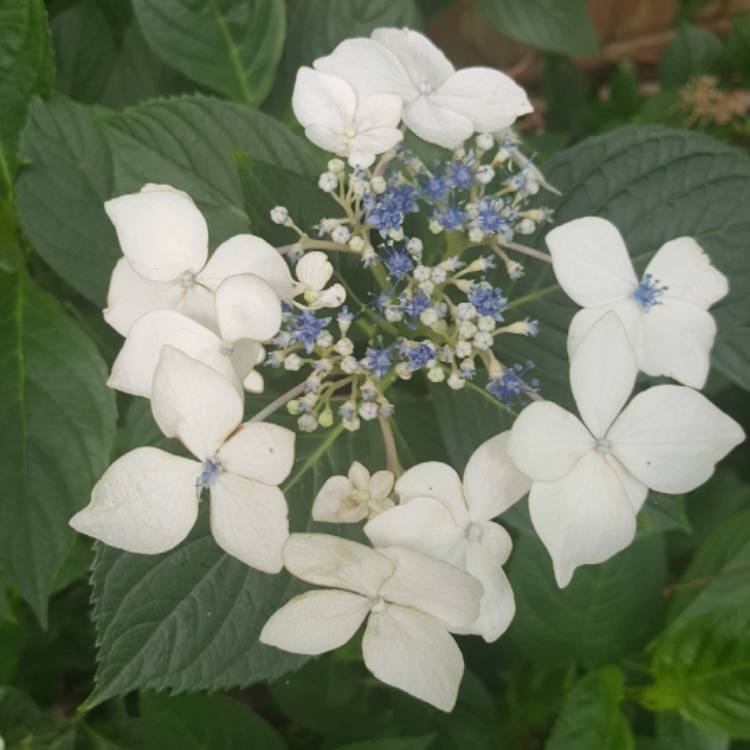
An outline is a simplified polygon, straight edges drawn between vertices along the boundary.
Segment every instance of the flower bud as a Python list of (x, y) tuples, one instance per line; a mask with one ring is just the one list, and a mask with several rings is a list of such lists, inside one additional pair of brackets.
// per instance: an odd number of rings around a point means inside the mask
[(283, 206), (277, 206), (270, 210), (270, 216), (273, 223), (281, 225), (287, 224), (289, 217), (288, 209)]
[(387, 183), (385, 179), (380, 175), (376, 175), (371, 179), (370, 183), (370, 187), (373, 192), (377, 194), (381, 194), (384, 193), (387, 187)]
[(338, 187), (338, 180), (335, 174), (330, 171), (328, 171), (321, 174), (318, 181), (318, 185), (321, 190), (325, 192), (332, 192)]
[(335, 158), (328, 161), (327, 166), (328, 170), (336, 175), (338, 175), (344, 172), (346, 166), (343, 160)]
[(351, 231), (347, 226), (343, 225), (338, 225), (331, 233), (332, 240), (338, 244), (346, 244), (349, 240), (351, 236)]

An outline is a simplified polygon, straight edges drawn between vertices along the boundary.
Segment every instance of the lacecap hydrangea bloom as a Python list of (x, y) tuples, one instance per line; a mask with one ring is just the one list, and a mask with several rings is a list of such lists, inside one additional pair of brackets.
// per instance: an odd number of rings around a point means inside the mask
[[(282, 204), (270, 209), (270, 219), (288, 232), (288, 243), (278, 249), (250, 233), (233, 236), (209, 253), (208, 225), (194, 201), (177, 187), (153, 184), (105, 203), (124, 256), (114, 268), (104, 317), (125, 339), (109, 378), (110, 387), (150, 400), (151, 413), (165, 437), (178, 439), (193, 459), (145, 446), (117, 458), (94, 487), (90, 502), (69, 521), (76, 530), (135, 554), (166, 554), (187, 537), (205, 500), (215, 543), (242, 563), (269, 575), (285, 570), (317, 588), (284, 602), (262, 628), (261, 643), (310, 656), (340, 648), (364, 625), (362, 657), (373, 676), (447, 712), (454, 707), (464, 663), (453, 634), (477, 634), (490, 643), (502, 635), (515, 615), (515, 597), (503, 568), (512, 553), (512, 539), (496, 519), (528, 493), (533, 525), (551, 555), (557, 584), (566, 586), (579, 565), (600, 563), (631, 543), (647, 492), (683, 493), (706, 481), (721, 458), (745, 437), (740, 427), (691, 387), (704, 385), (716, 326), (708, 308), (727, 293), (727, 281), (691, 237), (668, 241), (653, 258), (639, 282), (618, 229), (603, 219), (585, 216), (546, 233), (550, 255), (519, 242), (555, 221), (544, 199), (554, 191), (513, 130), (516, 119), (532, 110), (525, 92), (503, 73), (487, 68), (456, 69), (426, 37), (416, 31), (389, 28), (342, 42), (331, 53), (298, 70), (291, 106), (308, 139), (332, 155), (311, 189), (325, 192), (331, 211), (306, 227)], [(478, 389), (516, 422), (476, 447), (462, 473), (437, 460), (402, 469), (391, 390), (412, 379), (450, 390)], [(541, 324), (514, 312), (514, 283), (526, 273), (524, 263), (551, 263), (560, 286), (580, 306), (568, 333), (571, 388), (581, 419), (543, 398), (532, 360), (508, 360), (508, 336), (535, 337)], [(283, 485), (294, 465), (295, 435), (279, 418), (303, 431), (368, 428), (368, 439), (383, 439), (384, 467), (368, 456), (354, 456), (347, 474), (318, 478), (299, 514), (370, 542), (370, 546), (328, 534), (291, 533)], [(449, 151), (435, 159), (403, 145), (405, 130)], [(632, 395), (638, 370), (674, 378), (685, 385), (657, 385)], [(245, 390), (254, 393), (253, 415), (245, 418)]]

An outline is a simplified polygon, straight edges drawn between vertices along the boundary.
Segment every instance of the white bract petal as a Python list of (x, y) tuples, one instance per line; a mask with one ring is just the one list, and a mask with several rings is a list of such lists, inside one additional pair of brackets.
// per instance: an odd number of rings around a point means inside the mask
[(153, 377), (163, 346), (172, 346), (215, 370), (234, 385), (239, 394), (241, 387), (228, 353), (223, 350), (221, 340), (216, 334), (188, 317), (171, 310), (157, 310), (145, 314), (133, 325), (113, 365), (108, 384), (112, 388), (134, 395), (150, 398)]
[(301, 67), (297, 72), (292, 98), (292, 106), (295, 116), (304, 128), (314, 124), (324, 126), (335, 132), (343, 133), (346, 127), (352, 123), (357, 105), (357, 96), (350, 84), (342, 78), (305, 67)]
[(529, 491), (531, 480), (519, 471), (508, 455), (508, 443), (511, 431), (506, 431), (486, 441), (477, 448), (470, 458), (464, 471), (463, 484), (470, 517), (473, 522), (487, 521), (501, 514)]
[(409, 469), (396, 481), (395, 490), (399, 497), (402, 504), (407, 502), (416, 497), (431, 497), (437, 499), (449, 510), (455, 521), (459, 524), (465, 523), (468, 518), (468, 509), (464, 498), (463, 487), (460, 477), (454, 469), (446, 464), (438, 462), (424, 462)]
[(466, 570), (482, 584), (483, 590), (478, 617), (470, 627), (470, 632), (480, 634), (487, 643), (495, 641), (506, 631), (512, 620), (515, 613), (515, 601), (512, 589), (506, 575), (500, 566), (506, 561), (510, 553), (512, 545), (509, 534), (497, 524), (488, 522), (482, 525), (482, 539), (468, 543), (466, 551)]
[(688, 492), (708, 480), (714, 471), (715, 464), (746, 438), (740, 425), (713, 405), (700, 393), (683, 386), (663, 385), (651, 388), (637, 395), (613, 424), (608, 436), (612, 446), (612, 452), (638, 480), (655, 490), (668, 493)]
[(312, 518), (317, 521), (336, 523), (352, 523), (357, 522), (367, 517), (368, 511), (367, 502), (358, 495), (358, 491), (353, 485), (349, 478), (342, 476), (334, 476), (327, 479), (317, 494), (313, 503), (312, 512)]
[(133, 450), (116, 460), (93, 488), (89, 505), (71, 518), (70, 525), (78, 531), (119, 549), (140, 554), (159, 554), (174, 548), (186, 537), (196, 521), (198, 513), (198, 500), (195, 484), (201, 470), (201, 463), (172, 455), (156, 448), (146, 447)]
[(603, 438), (615, 418), (629, 398), (635, 383), (637, 368), (635, 356), (622, 323), (614, 312), (608, 312), (591, 328), (581, 342), (570, 362), (570, 379), (572, 391), (582, 419), (595, 438)]
[(556, 278), (567, 295), (582, 307), (598, 307), (617, 302), (632, 295), (638, 283), (624, 240), (615, 226), (607, 220), (597, 217), (583, 217), (558, 226), (546, 235), (545, 241), (550, 252)]
[(292, 534), (284, 547), (283, 556), (285, 565), (291, 574), (313, 584), (344, 589), (372, 598), (376, 596), (385, 580), (393, 573), (394, 567), (390, 560), (374, 550), (362, 544), (345, 539), (323, 534)]
[(121, 335), (126, 336), (132, 326), (142, 315), (153, 310), (166, 309), (179, 309), (187, 291), (180, 283), (172, 281), (152, 281), (136, 273), (126, 258), (121, 258), (117, 263), (112, 273), (107, 300), (107, 306), (103, 312), (105, 320)]
[(465, 561), (466, 527), (457, 523), (447, 508), (439, 500), (429, 497), (418, 497), (394, 507), (372, 518), (364, 527), (365, 533), (375, 547), (403, 546), (446, 561), (462, 568)]
[(220, 473), (211, 485), (210, 516), (211, 530), (216, 543), (227, 552), (252, 568), (269, 573), (279, 573), (283, 566), (282, 549), (289, 536), (287, 503), (283, 494), (279, 488), (225, 471)]
[(729, 285), (726, 276), (713, 267), (708, 256), (694, 239), (689, 237), (680, 237), (665, 243), (657, 252), (647, 266), (645, 272), (666, 285), (663, 297), (677, 299), (705, 310), (723, 298), (729, 292)]
[(218, 247), (197, 277), (198, 281), (213, 292), (228, 277), (242, 274), (251, 274), (260, 278), (269, 284), (279, 298), (287, 301), (293, 297), (292, 278), (287, 264), (282, 255), (272, 246), (260, 237), (248, 234), (242, 234), (231, 237)]
[(396, 94), (406, 101), (410, 101), (418, 92), (398, 58), (388, 49), (373, 39), (356, 38), (342, 41), (329, 56), (317, 59), (314, 63), (315, 69), (340, 77), (349, 82), (361, 99), (377, 94)]
[(362, 642), (363, 655), (365, 664), (375, 677), (385, 683), (398, 688), (444, 711), (451, 711), (454, 707), (463, 671), (463, 659), (460, 650), (446, 629), (438, 622), (429, 616), (413, 608), (387, 604), (381, 611), (370, 615)]
[(351, 639), (370, 611), (371, 603), (366, 597), (346, 591), (327, 590), (309, 592), (296, 596), (274, 613), (264, 626), (259, 638), (261, 642), (293, 653), (318, 655), (339, 647)]
[(711, 314), (705, 310), (679, 299), (665, 296), (663, 302), (655, 306), (642, 316), (640, 368), (647, 374), (655, 376), (665, 375), (693, 388), (700, 389), (706, 382), (710, 367), (710, 354), (717, 330), (716, 324)]
[(461, 70), (455, 73), (438, 88), (431, 97), (431, 101), (439, 107), (463, 115), (471, 121), (474, 132), (495, 132), (511, 126), (518, 117), (534, 111), (524, 90), (509, 77), (499, 71), (482, 67), (474, 67)]
[(421, 96), (405, 106), (403, 119), (408, 128), (425, 141), (436, 144), (448, 149), (454, 149), (470, 137), (474, 131), (473, 125), (470, 119), (464, 115), (436, 104), (431, 97)]
[(163, 190), (158, 186), (147, 186), (146, 190), (112, 199), (105, 203), (105, 209), (116, 230), (123, 253), (136, 273), (153, 281), (164, 281), (177, 280), (183, 274), (194, 274), (202, 269), (208, 254), (208, 228), (202, 214), (186, 194), (168, 188)]
[(295, 433), (289, 429), (265, 422), (247, 422), (241, 426), (223, 445), (218, 452), (218, 456), (225, 470), (234, 474), (270, 485), (279, 485), (286, 479), (291, 471), (294, 460)]
[(570, 413), (550, 401), (538, 401), (530, 404), (521, 411), (514, 423), (508, 443), (509, 455), (520, 471), (534, 480), (551, 481), (565, 477), (582, 457), (594, 448), (595, 440), (580, 420)]
[(257, 341), (267, 341), (274, 337), (281, 327), (282, 317), (280, 300), (269, 284), (259, 277), (249, 274), (242, 274), (228, 278), (220, 284), (215, 293), (216, 316), (220, 333), (224, 341), (235, 342), (245, 338)]
[(479, 601), (482, 595), (482, 586), (476, 579), (459, 568), (420, 552), (395, 545), (378, 551), (394, 563), (394, 573), (381, 586), (379, 594), (386, 601), (415, 608), (432, 616), (449, 629), (466, 627), (473, 623), (479, 613)]
[(176, 437), (198, 458), (202, 461), (214, 456), (227, 438), (239, 425), (243, 412), (243, 402), (236, 389), (216, 371), (171, 346), (164, 346), (153, 377), (151, 407), (155, 421), (167, 437)]
[(323, 289), (330, 279), (333, 273), (333, 267), (324, 252), (317, 251), (313, 251), (307, 253), (300, 259), (295, 268), (295, 274), (305, 290), (319, 292)]
[(424, 35), (419, 32), (405, 28), (378, 28), (371, 33), (371, 38), (391, 51), (400, 62), (418, 92), (423, 93), (427, 89), (434, 90), (445, 82), (448, 78), (454, 74), (455, 69), (440, 49)]
[(552, 558), (557, 583), (561, 588), (568, 585), (577, 566), (584, 564), (603, 562), (630, 544), (634, 537), (636, 525), (634, 510), (616, 474), (598, 452), (592, 451), (585, 455), (566, 476), (554, 482), (534, 482), (529, 497), (529, 506), (532, 523)]

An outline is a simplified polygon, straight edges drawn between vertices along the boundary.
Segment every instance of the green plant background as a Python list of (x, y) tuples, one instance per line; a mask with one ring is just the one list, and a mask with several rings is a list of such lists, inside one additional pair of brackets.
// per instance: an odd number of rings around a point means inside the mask
[[(532, 531), (524, 502), (503, 518), (515, 541), (509, 572), (519, 611), (508, 633), (493, 645), (462, 638), (467, 668), (456, 709), (449, 716), (374, 681), (361, 664), (357, 642), (313, 661), (260, 646), (257, 633), (271, 612), (298, 589), (288, 575), (268, 576), (249, 569), (218, 550), (202, 518), (186, 542), (168, 554), (146, 558), (93, 544), (68, 529), (67, 518), (86, 503), (91, 486), (114, 457), (137, 445), (169, 443), (156, 430), (145, 402), (110, 392), (104, 380), (120, 340), (100, 319), (109, 277), (120, 250), (101, 204), (148, 181), (172, 184), (191, 193), (208, 219), (212, 247), (236, 232), (254, 231), (279, 244), (286, 240), (268, 220), (268, 209), (281, 201), (309, 225), (327, 211), (327, 200), (314, 186), (326, 157), (302, 138), (288, 107), (295, 71), (342, 40), (384, 25), (426, 27), (454, 4), (431, 0), (92, 0), (0, 0), (0, 682), (0, 731), (7, 748), (209, 750), (233, 748), (600, 750), (720, 750), (750, 748), (750, 470), (744, 448), (732, 454), (706, 486), (679, 498), (652, 493), (639, 517), (639, 534), (633, 546), (602, 565), (580, 569), (564, 592), (556, 589), (547, 555)], [(605, 215), (621, 228), (640, 268), (664, 241), (683, 234), (695, 236), (731, 281), (731, 293), (714, 311), (720, 328), (707, 392), (714, 402), (748, 426), (750, 375), (750, 128), (742, 115), (726, 122), (691, 121), (680, 107), (681, 90), (698, 75), (712, 73), (725, 93), (750, 87), (750, 14), (737, 16), (722, 38), (694, 22), (700, 1), (686, 0), (675, 20), (675, 34), (654, 71), (660, 86), (644, 93), (641, 68), (628, 60), (584, 74), (570, 57), (596, 54), (596, 38), (583, 0), (476, 0), (486, 21), (511, 38), (543, 51), (544, 71), (529, 87), (544, 107), (545, 126), (526, 133), (526, 144), (563, 195), (553, 201), (559, 222), (587, 214)], [(415, 382), (394, 392), (396, 437), (402, 463), (445, 459), (461, 470), (474, 446), (508, 426), (513, 418), (476, 385), (458, 393)], [(536, 340), (515, 342), (503, 358), (534, 361), (546, 396), (570, 404), (564, 341), (573, 308), (546, 267), (530, 266), (528, 275), (508, 288), (515, 314), (539, 318), (543, 331)], [(311, 500), (326, 477), (344, 472), (355, 456), (378, 468), (384, 460), (378, 433), (366, 427), (354, 435), (337, 428), (299, 437), (296, 465), (285, 486), (295, 530), (308, 529)], [(250, 410), (274, 396), (253, 397)]]

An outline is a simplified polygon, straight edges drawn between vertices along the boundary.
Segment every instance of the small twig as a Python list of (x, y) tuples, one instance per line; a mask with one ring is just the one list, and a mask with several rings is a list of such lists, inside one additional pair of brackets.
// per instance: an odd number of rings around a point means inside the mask
[(268, 416), (284, 405), (305, 390), (305, 383), (304, 381), (299, 384), (280, 396), (258, 412), (254, 416), (250, 418), (249, 422), (258, 422), (262, 421)]
[(543, 261), (548, 263), (552, 263), (552, 259), (550, 255), (541, 251), (535, 249), (512, 241), (507, 241), (497, 240), (498, 244), (502, 245), (502, 246), (515, 251)]
[(397, 479), (403, 472), (403, 468), (400, 463), (398, 458), (395, 440), (389, 419), (383, 416), (379, 416), (379, 421), (382, 432), (386, 459), (386, 467)]

